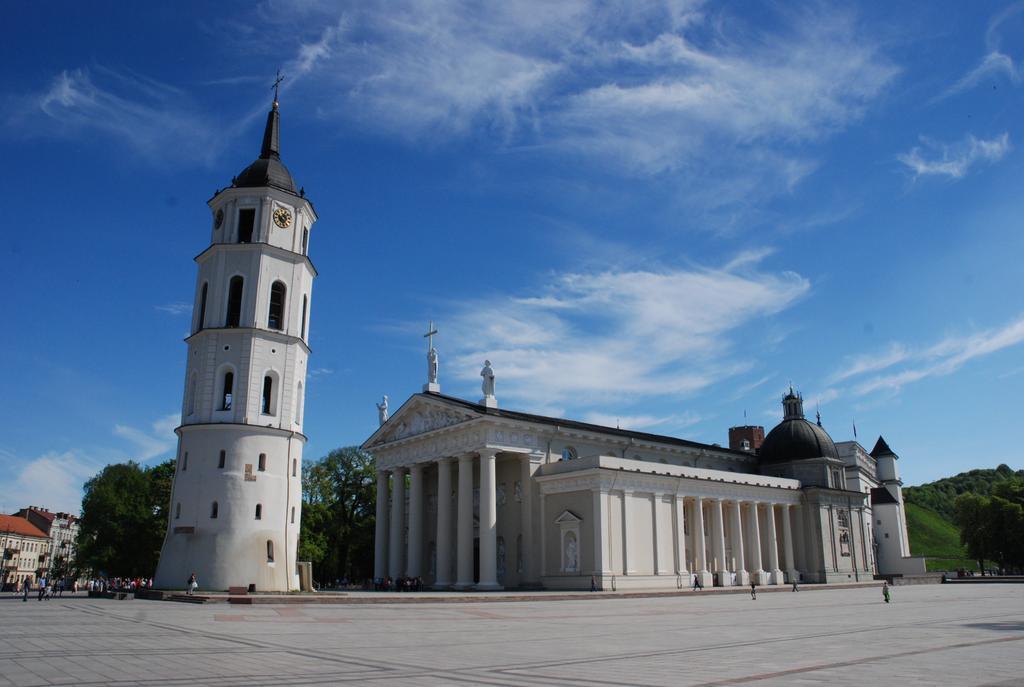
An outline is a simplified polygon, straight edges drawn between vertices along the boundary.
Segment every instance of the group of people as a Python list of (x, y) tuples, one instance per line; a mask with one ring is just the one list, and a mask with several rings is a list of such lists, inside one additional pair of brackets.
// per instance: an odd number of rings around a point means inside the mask
[[(40, 602), (45, 599), (50, 599), (54, 597), (62, 597), (66, 588), (72, 593), (78, 592), (78, 585), (77, 581), (72, 581), (69, 585), (64, 579), (54, 580), (44, 576), (39, 579), (37, 587), (37, 598)], [(22, 601), (27, 601), (32, 585), (30, 581), (26, 578), (21, 584)]]
[(373, 587), (374, 591), (385, 591), (416, 592), (421, 591), (424, 587), (423, 582), (421, 577), (403, 577), (393, 578), (389, 577), (377, 578), (373, 579)]

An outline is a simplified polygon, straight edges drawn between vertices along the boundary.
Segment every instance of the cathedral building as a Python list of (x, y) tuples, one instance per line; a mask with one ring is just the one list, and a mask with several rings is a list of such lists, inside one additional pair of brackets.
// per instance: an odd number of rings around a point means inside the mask
[(783, 400), (783, 421), (766, 435), (761, 427), (733, 427), (729, 447), (501, 409), (493, 395), (493, 375), (488, 364), (483, 374), (485, 398), (477, 403), (441, 394), (435, 377), (390, 418), (383, 410), (379, 429), (362, 445), (374, 457), (377, 473), (375, 577), (420, 577), (435, 588), (491, 590), (505, 588), (590, 589), (592, 579), (598, 589), (680, 588), (693, 586), (776, 585), (794, 582), (831, 583), (871, 580), (888, 563), (892, 572), (924, 571), (920, 559), (910, 559), (896, 457), (881, 438), (870, 454), (854, 441), (837, 445), (821, 425), (805, 419), (802, 398), (791, 390)]
[(312, 281), (317, 274), (308, 256), (310, 231), (318, 215), (280, 159), (277, 93), (268, 116), (259, 157), (207, 202), (211, 211), (210, 245), (198, 255), (192, 333), (188, 338), (182, 414), (168, 525), (154, 584), (161, 588), (182, 588), (194, 572), (202, 589), (221, 590), (240, 585), (262, 591), (287, 591), (299, 588), (295, 562), (301, 515), (302, 453), (306, 438), (302, 430)]

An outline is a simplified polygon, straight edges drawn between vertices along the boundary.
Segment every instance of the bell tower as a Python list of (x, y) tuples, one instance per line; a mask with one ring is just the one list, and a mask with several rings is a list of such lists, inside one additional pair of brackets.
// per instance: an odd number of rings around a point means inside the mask
[(162, 588), (181, 588), (194, 571), (202, 590), (254, 585), (257, 591), (288, 591), (298, 588), (296, 554), (301, 515), (302, 450), (306, 440), (302, 430), (312, 284), (316, 272), (308, 256), (310, 233), (318, 215), (280, 159), (280, 116), (276, 88), (274, 102), (268, 114), (259, 157), (207, 202), (211, 211), (210, 245), (195, 258), (198, 268), (191, 335), (185, 340), (188, 348), (181, 421), (169, 521), (154, 584)]

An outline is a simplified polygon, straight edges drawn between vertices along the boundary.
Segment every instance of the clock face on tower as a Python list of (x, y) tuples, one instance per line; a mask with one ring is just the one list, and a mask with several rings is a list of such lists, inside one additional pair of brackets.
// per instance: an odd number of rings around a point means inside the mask
[(281, 228), (287, 228), (290, 226), (292, 219), (291, 213), (286, 209), (282, 207), (278, 207), (273, 213), (273, 218), (277, 226)]

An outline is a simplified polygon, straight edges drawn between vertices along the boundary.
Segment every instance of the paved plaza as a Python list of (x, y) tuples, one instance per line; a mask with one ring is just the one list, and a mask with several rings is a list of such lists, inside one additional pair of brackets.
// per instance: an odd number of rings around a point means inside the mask
[(743, 594), (690, 593), (650, 598), (587, 597), (576, 600), (455, 603), (451, 602), (268, 606), (198, 605), (138, 600), (56, 599), (46, 602), (0, 599), (0, 685), (281, 685), (285, 684), (454, 685), (869, 685), (1024, 685), (1024, 585), (926, 585), (893, 588), (893, 604), (883, 604), (879, 588), (761, 592), (755, 602)]

